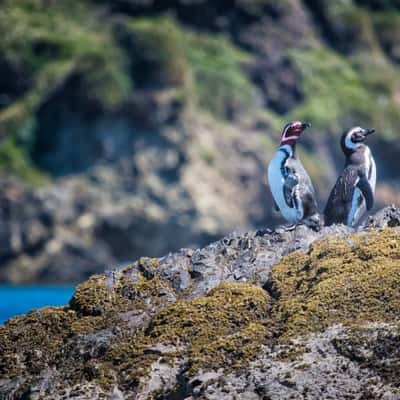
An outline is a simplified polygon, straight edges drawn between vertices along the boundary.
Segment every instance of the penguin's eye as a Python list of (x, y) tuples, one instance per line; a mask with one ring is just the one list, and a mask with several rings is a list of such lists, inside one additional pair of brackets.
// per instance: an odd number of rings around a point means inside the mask
[(351, 139), (354, 143), (356, 143), (364, 140), (364, 136), (362, 132), (363, 131), (358, 131), (354, 133), (353, 132)]
[(297, 124), (293, 124), (290, 128), (290, 131), (293, 132), (297, 132), (301, 129), (301, 125)]

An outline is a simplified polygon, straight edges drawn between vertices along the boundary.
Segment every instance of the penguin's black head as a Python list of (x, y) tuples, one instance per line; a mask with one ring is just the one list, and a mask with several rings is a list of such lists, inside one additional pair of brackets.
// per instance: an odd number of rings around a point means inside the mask
[(370, 134), (374, 133), (374, 129), (367, 129), (359, 127), (354, 127), (345, 131), (342, 136), (341, 141), (341, 146), (344, 153), (348, 154), (353, 152), (362, 145), (362, 144)]
[(300, 137), (303, 131), (307, 128), (311, 126), (311, 124), (309, 123), (298, 121), (294, 121), (285, 125), (285, 126), (282, 132), (281, 142), (281, 146), (286, 144), (291, 145), (295, 144)]

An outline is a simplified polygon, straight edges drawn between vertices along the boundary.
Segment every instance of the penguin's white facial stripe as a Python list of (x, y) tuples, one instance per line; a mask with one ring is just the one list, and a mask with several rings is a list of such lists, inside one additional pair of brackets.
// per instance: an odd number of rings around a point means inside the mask
[(283, 133), (282, 134), (281, 140), (284, 141), (286, 138), (286, 136), (289, 131), (291, 127), (291, 126), (289, 123), (284, 129)]
[[(284, 129), (283, 134), (282, 132), (281, 142), (284, 142), (292, 140), (298, 140), (303, 130), (302, 124), (300, 121), (288, 124), (287, 125)], [(286, 135), (291, 135), (289, 136)]]
[(281, 142), (283, 142), (291, 140), (298, 140), (300, 136), (293, 135), (291, 136), (283, 136)]
[(345, 139), (345, 145), (347, 149), (353, 150), (359, 147), (363, 143), (358, 142), (354, 142), (352, 139), (353, 134), (357, 133), (358, 132), (362, 133), (363, 132), (362, 128), (358, 127), (355, 127), (348, 132)]

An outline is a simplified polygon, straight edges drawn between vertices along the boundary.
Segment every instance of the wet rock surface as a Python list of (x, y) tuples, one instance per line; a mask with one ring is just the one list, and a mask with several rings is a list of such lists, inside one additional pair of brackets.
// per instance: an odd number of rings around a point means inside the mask
[(283, 229), (234, 233), (199, 250), (184, 249), (161, 258), (142, 258), (133, 264), (108, 271), (105, 275), (95, 275), (78, 287), (68, 306), (35, 310), (25, 316), (13, 318), (0, 328), (0, 397), (11, 399), (69, 399), (125, 398), (140, 399), (310, 399), (331, 398), (335, 399), (400, 398), (398, 373), (400, 340), (398, 317), (400, 310), (400, 298), (398, 294), (400, 251), (398, 209), (388, 207), (374, 215), (357, 232), (342, 226), (332, 226), (315, 232), (302, 225), (289, 232)]

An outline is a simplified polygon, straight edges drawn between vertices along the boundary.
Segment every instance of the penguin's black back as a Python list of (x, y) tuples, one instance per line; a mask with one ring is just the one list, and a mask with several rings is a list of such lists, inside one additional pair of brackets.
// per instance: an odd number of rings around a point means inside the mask
[(358, 165), (350, 164), (345, 167), (343, 172), (337, 180), (335, 185), (332, 190), (329, 197), (324, 211), (325, 221), (325, 225), (331, 225), (335, 223), (341, 223), (346, 224), (351, 208), (353, 196), (358, 176)]

